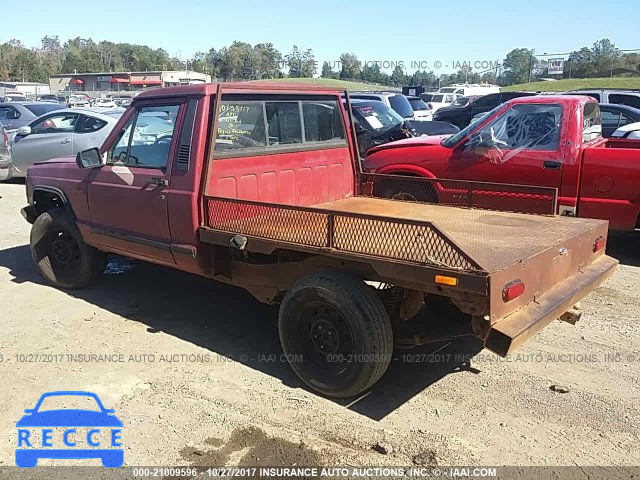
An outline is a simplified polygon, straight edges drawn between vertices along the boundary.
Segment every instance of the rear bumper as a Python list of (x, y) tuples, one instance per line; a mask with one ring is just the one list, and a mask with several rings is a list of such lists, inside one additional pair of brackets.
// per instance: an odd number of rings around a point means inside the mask
[(536, 302), (532, 302), (521, 310), (510, 315), (492, 326), (485, 342), (485, 347), (502, 356), (512, 353), (546, 326), (569, 310), (580, 300), (600, 285), (613, 274), (618, 264), (617, 260), (604, 255), (580, 272), (566, 279), (547, 292)]

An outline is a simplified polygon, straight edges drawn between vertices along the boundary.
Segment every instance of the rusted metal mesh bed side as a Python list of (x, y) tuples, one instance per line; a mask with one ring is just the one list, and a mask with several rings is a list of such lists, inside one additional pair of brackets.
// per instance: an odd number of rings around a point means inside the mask
[(487, 182), (418, 177), (412, 176), (360, 173), (358, 180), (360, 196), (392, 199), (400, 201), (442, 205), (449, 206), (540, 215), (555, 215), (557, 210), (557, 199), (558, 193), (556, 188), (514, 184), (506, 184)]
[(283, 247), (291, 248), (297, 246), (344, 252), (356, 255), (394, 260), (422, 265), (435, 266), (458, 271), (482, 272), (480, 265), (435, 225), (428, 221), (328, 209), (320, 207), (304, 207), (219, 197), (205, 197), (205, 227), (215, 230), (265, 239), (283, 243)]

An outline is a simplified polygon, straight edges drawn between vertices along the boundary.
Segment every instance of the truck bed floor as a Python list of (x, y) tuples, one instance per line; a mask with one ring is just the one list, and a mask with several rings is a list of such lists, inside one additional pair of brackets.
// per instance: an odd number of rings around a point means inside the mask
[(590, 219), (528, 215), (475, 209), (469, 209), (429, 204), (423, 204), (365, 197), (354, 197), (316, 205), (319, 208), (348, 213), (358, 213), (370, 215), (381, 215), (403, 219), (431, 222), (481, 266), (487, 272), (499, 271), (512, 265), (517, 262), (522, 261), (578, 235), (602, 225), (603, 221)]
[(602, 230), (606, 222), (599, 220), (519, 214), (430, 204), (422, 204), (367, 197), (352, 197), (305, 207), (299, 207), (211, 197), (207, 204), (207, 228), (217, 231), (253, 236), (279, 243), (339, 251), (422, 264), (429, 264), (469, 271), (498, 272), (554, 248), (565, 246), (565, 242), (598, 229)]

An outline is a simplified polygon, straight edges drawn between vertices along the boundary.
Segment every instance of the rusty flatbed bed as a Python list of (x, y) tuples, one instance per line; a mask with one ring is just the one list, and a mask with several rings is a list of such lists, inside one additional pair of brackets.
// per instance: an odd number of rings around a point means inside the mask
[(565, 244), (586, 233), (591, 240), (597, 230), (606, 235), (607, 222), (599, 220), (531, 215), (453, 207), (434, 204), (423, 204), (368, 197), (353, 197), (306, 207), (294, 207), (231, 199), (210, 198), (207, 228), (281, 242), (294, 246), (333, 249), (350, 253), (468, 271), (494, 273), (526, 261), (552, 247)]
[(520, 261), (524, 261), (546, 249), (559, 243), (563, 243), (586, 231), (592, 231), (606, 223), (600, 220), (542, 216), (452, 207), (433, 204), (422, 204), (364, 197), (355, 197), (322, 204), (317, 207), (341, 212), (358, 213), (370, 215), (380, 214), (403, 219), (419, 221), (428, 221), (434, 225), (463, 250), (485, 271), (490, 272), (500, 271)]

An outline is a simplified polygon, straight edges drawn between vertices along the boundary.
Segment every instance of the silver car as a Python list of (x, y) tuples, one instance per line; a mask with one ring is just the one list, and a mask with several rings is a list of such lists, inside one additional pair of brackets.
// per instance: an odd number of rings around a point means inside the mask
[(100, 147), (121, 116), (122, 111), (98, 112), (88, 109), (62, 109), (44, 115), (17, 130), (13, 139), (11, 151), (12, 165), (10, 176), (15, 177), (26, 177), (27, 168), (37, 162), (54, 158), (74, 155), (81, 151), (96, 147)]
[(10, 175), (11, 167), (11, 153), (9, 140), (9, 136), (1, 123), (0, 124), (0, 181), (7, 179)]

